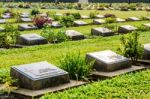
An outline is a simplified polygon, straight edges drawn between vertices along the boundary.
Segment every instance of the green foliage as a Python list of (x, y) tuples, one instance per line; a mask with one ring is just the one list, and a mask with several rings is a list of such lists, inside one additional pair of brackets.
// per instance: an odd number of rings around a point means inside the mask
[(4, 69), (5, 68), (1, 69), (0, 70), (0, 82), (1, 84), (6, 82), (9, 77), (10, 79), (10, 70), (6, 68)]
[(35, 8), (31, 10), (30, 14), (32, 15), (36, 15), (40, 13), (40, 11), (36, 8)]
[(61, 17), (55, 14), (53, 14), (52, 17), (55, 21), (59, 21), (61, 18)]
[(132, 10), (136, 10), (136, 4), (130, 4), (128, 8)]
[(10, 48), (10, 45), (13, 44), (13, 45), (16, 44), (17, 36), (18, 38), (19, 33), (14, 27), (12, 24), (5, 24), (5, 25), (4, 29), (5, 28), (4, 32), (0, 33), (0, 47), (9, 48)]
[(63, 28), (61, 29), (56, 33), (57, 41), (58, 42), (62, 42), (68, 40), (68, 38), (65, 34), (66, 30), (67, 29)]
[(90, 74), (92, 67), (92, 62), (88, 64), (86, 60), (84, 59), (86, 58), (81, 57), (80, 52), (78, 53), (72, 52), (68, 52), (67, 54), (62, 56), (62, 58), (59, 58), (60, 62), (60, 67), (69, 73), (69, 75), (71, 79), (81, 79), (85, 78)]
[(91, 17), (89, 18), (93, 18), (91, 19), (96, 18), (97, 12), (90, 12), (89, 16)]
[(2, 68), (4, 69), (0, 69), (0, 83), (4, 85), (1, 86), (0, 93), (7, 93), (8, 94), (12, 91), (16, 89), (16, 87), (12, 86), (12, 84), (17, 82), (19, 80), (15, 79), (12, 79), (10, 76), (10, 70), (7, 68)]
[(67, 15), (69, 16), (63, 16), (60, 21), (60, 23), (64, 26), (69, 27), (73, 25), (74, 24), (74, 20), (75, 20), (73, 16), (71, 15)]
[(143, 26), (138, 26), (137, 32), (138, 31), (142, 32), (149, 31), (150, 29), (150, 28), (147, 27), (142, 25)]
[(110, 29), (114, 31), (117, 31), (118, 29), (118, 24), (117, 23), (115, 24), (110, 24), (106, 23), (102, 25), (104, 26), (103, 27)]
[(132, 62), (132, 64), (136, 64), (137, 60), (142, 57), (144, 47), (143, 49), (143, 47), (139, 42), (139, 33), (135, 32), (132, 33), (126, 36), (122, 36), (120, 40), (122, 45), (119, 49), (120, 52), (126, 57), (130, 58)]
[(110, 18), (106, 18), (106, 23), (115, 23), (116, 22), (116, 18), (108, 17)]
[(81, 17), (80, 13), (72, 13), (72, 15), (73, 15), (75, 19), (80, 19)]
[(150, 71), (148, 70), (140, 72), (139, 72), (127, 74), (109, 79), (97, 82), (94, 82), (85, 86), (83, 86), (76, 88), (71, 89), (63, 91), (64, 92), (53, 93), (47, 94), (40, 98), (41, 99), (61, 99), (62, 97), (65, 99), (148, 99), (146, 98), (150, 97), (150, 82), (149, 84), (150, 79), (149, 74), (150, 76)]
[(67, 40), (67, 36), (65, 34), (65, 28), (63, 28), (58, 31), (54, 31), (53, 27), (52, 29), (51, 26), (45, 25), (47, 26), (43, 26), (45, 27), (42, 29), (41, 35), (47, 39), (49, 41), (47, 42), (53, 43), (66, 41)]

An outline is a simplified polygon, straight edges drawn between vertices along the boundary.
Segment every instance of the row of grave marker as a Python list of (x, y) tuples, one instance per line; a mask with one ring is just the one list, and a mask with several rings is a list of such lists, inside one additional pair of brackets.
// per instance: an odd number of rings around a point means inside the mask
[[(38, 27), (32, 24), (20, 24), (19, 26), (18, 24), (18, 29), (22, 31), (25, 30), (31, 30), (38, 29)], [(78, 21), (74, 21), (74, 25), (77, 26), (84, 26), (89, 24), (85, 22), (80, 20), (76, 20)], [(94, 19), (93, 22), (93, 24), (97, 24), (96, 25), (100, 24), (104, 24), (105, 22), (105, 20), (101, 19)], [(55, 22), (52, 22), (51, 26), (57, 28), (62, 27), (62, 26), (59, 22), (53, 21)], [(29, 18), (23, 18), (23, 20), (27, 22), (27, 21), (30, 22), (31, 22), (31, 19)], [(118, 18), (117, 17), (118, 22), (125, 22), (125, 20)], [(5, 19), (0, 19), (0, 23), (5, 23)], [(1, 31), (3, 31), (5, 29), (1, 27), (0, 30)], [(150, 26), (148, 24), (145, 26)], [(135, 21), (139, 20), (135, 18), (137, 20)], [(133, 18), (134, 20), (134, 17), (132, 17)]]
[[(72, 84), (70, 79), (69, 77), (69, 73), (45, 61), (41, 61), (43, 62), (40, 62), (28, 64), (16, 66), (12, 66), (11, 69), (11, 77), (19, 79), (19, 83), (18, 83), (21, 88), (14, 91), (13, 92), (20, 95), (33, 97), (34, 96), (42, 95), (46, 93), (50, 92), (57, 91), (62, 88), (65, 88), (72, 87), (84, 84), (85, 83), (82, 83), (78, 84), (77, 82)], [(142, 66), (135, 66), (131, 65), (130, 59), (129, 59), (114, 52), (110, 50), (104, 50), (106, 51), (101, 51), (89, 53), (86, 54), (86, 58), (89, 62), (95, 60), (93, 67), (94, 70), (96, 70), (92, 72), (92, 75), (95, 75), (101, 77), (113, 77), (122, 74), (134, 71), (142, 70), (146, 68)], [(144, 52), (143, 59), (150, 60), (150, 43), (144, 45)], [(66, 85), (67, 83), (67, 87), (64, 87), (64, 83)], [(28, 91), (33, 93), (32, 94), (28, 93)], [(45, 88), (49, 88), (50, 89), (45, 89)], [(56, 89), (56, 90), (53, 89), (57, 88)]]
[[(17, 42), (19, 43), (17, 44), (26, 45), (36, 45), (43, 44), (47, 44), (47, 40), (43, 37), (37, 34), (33, 33), (34, 34), (24, 34), (20, 35)], [(102, 36), (106, 37), (104, 36), (112, 36), (116, 33), (115, 32), (107, 28), (103, 27), (98, 27), (100, 28), (92, 28), (91, 30), (91, 34), (93, 35)], [(66, 36), (68, 36), (70, 39), (75, 40), (80, 40), (85, 38), (85, 36), (81, 33), (77, 31), (73, 30), (66, 30), (66, 34), (65, 32)], [(119, 27), (118, 30), (119, 33), (127, 33), (137, 30), (137, 27), (136, 27), (129, 25), (123, 25)], [(150, 23), (145, 24), (143, 25), (146, 26), (148, 28), (150, 28)], [(20, 29), (26, 28), (29, 26), (27, 25), (22, 25), (24, 26)], [(31, 27), (34, 28), (36, 27)], [(30, 29), (32, 28), (27, 28)]]

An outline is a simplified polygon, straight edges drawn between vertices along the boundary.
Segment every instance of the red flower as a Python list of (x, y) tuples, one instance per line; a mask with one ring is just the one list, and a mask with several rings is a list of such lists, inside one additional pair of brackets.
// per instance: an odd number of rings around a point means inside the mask
[(39, 28), (41, 28), (46, 24), (51, 24), (52, 22), (52, 20), (50, 18), (41, 16), (37, 16), (39, 17), (35, 17), (33, 21), (35, 25)]

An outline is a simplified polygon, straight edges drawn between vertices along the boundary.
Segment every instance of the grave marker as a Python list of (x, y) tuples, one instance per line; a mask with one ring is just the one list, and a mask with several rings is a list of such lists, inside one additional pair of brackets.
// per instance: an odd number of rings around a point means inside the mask
[(87, 25), (87, 23), (83, 21), (77, 20), (79, 21), (74, 21), (74, 25), (77, 26), (83, 26)]
[(18, 29), (22, 31), (25, 30), (31, 30), (38, 29), (38, 27), (34, 25), (26, 24), (20, 24), (19, 26), (18, 24)]
[(93, 35), (102, 36), (111, 36), (115, 34), (113, 33), (116, 33), (111, 30), (107, 28), (101, 27), (99, 28), (93, 28), (91, 31), (92, 36)]
[(114, 52), (110, 50), (107, 50), (103, 51), (91, 53), (88, 53), (86, 56), (88, 60), (93, 61), (91, 60), (95, 60), (94, 67), (97, 71), (102, 71), (109, 72), (122, 69), (131, 67), (131, 64), (129, 59), (117, 54)]
[(118, 29), (118, 32), (121, 33), (127, 33), (137, 30), (137, 28), (133, 26), (129, 25), (122, 25), (124, 26), (120, 26)]
[(146, 60), (150, 60), (150, 43), (146, 44), (144, 44), (144, 48), (143, 59)]
[(21, 88), (24, 88), (34, 90), (38, 90), (46, 88), (51, 87), (57, 86), (65, 83), (69, 83), (70, 81), (69, 75), (66, 71), (62, 70), (59, 68), (45, 61), (41, 62), (40, 62), (29, 64), (21, 65), (19, 66), (15, 66), (11, 67), (11, 77), (16, 78), (14, 79), (19, 79), (19, 84)]
[(80, 40), (85, 38), (84, 35), (77, 31), (73, 30), (68, 30), (67, 29), (66, 34), (70, 39), (75, 40)]
[(93, 24), (98, 25), (106, 23), (105, 22), (105, 20), (101, 19), (94, 19), (93, 22)]
[(43, 44), (47, 44), (47, 40), (43, 37), (37, 34), (23, 34), (19, 36), (17, 42), (18, 43), (22, 45), (36, 45)]

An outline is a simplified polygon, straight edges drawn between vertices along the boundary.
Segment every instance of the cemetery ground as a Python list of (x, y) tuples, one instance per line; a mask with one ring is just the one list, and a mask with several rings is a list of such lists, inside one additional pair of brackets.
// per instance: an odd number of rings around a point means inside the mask
[[(75, 41), (66, 41), (61, 43), (30, 46), (25, 47), (21, 48), (9, 49), (0, 49), (0, 76), (4, 71), (5, 73), (7, 68), (8, 72), (10, 70), (10, 66), (12, 66), (31, 63), (42, 61), (47, 61), (50, 63), (54, 64), (55, 66), (59, 66), (59, 59), (63, 57), (61, 56), (65, 53), (69, 53), (70, 52), (76, 53), (80, 52), (81, 56), (84, 57), (87, 53), (91, 52), (107, 50), (111, 50), (115, 52), (117, 52), (117, 48), (120, 47), (120, 39), (122, 35), (116, 35), (108, 37), (96, 36), (91, 36), (91, 29), (93, 28), (105, 26), (103, 24), (101, 25), (95, 25), (91, 24), (93, 21), (93, 19), (80, 19), (90, 24), (85, 26), (73, 27), (68, 27), (67, 30), (75, 30), (83, 34), (87, 37), (87, 39)], [(43, 99), (61, 99), (63, 96), (63, 99), (77, 98), (86, 99), (109, 98), (131, 98), (148, 99), (150, 96), (149, 88), (150, 84), (149, 82), (150, 80), (149, 74), (150, 76), (150, 70), (144, 70), (142, 71), (136, 72), (123, 75), (109, 79), (101, 81), (95, 82), (94, 81), (86, 85), (75, 88), (69, 89), (62, 92), (47, 94), (40, 98)], [(109, 10), (107, 11), (97, 11), (102, 15), (109, 13), (113, 14), (120, 18), (124, 18), (125, 19), (132, 16), (140, 18), (143, 16), (150, 16), (150, 12), (144, 11), (126, 11), (128, 12), (123, 11)], [(116, 23), (111, 23), (108, 25), (116, 25), (117, 27), (123, 25), (130, 25), (138, 27), (145, 23), (149, 23), (150, 21), (148, 20), (144, 20), (140, 21), (130, 22)], [(150, 43), (150, 31), (140, 31), (140, 36), (139, 41), (143, 44)], [(53, 10), (51, 11), (56, 11), (58, 13), (74, 12), (78, 12), (83, 15), (89, 15), (90, 12), (94, 12), (95, 10)], [(18, 31), (22, 34), (26, 34), (35, 33), (39, 34), (41, 33), (41, 29), (36, 29), (38, 30), (34, 30)], [(14, 18), (10, 19), (9, 18), (7, 22), (8, 22), (17, 28), (18, 24)], [(15, 8), (12, 10), (17, 11), (26, 12), (30, 12), (31, 9), (19, 9)], [(40, 12), (44, 13), (50, 10), (46, 9), (40, 9)], [(57, 29), (53, 29), (56, 31), (60, 30), (60, 28), (55, 28)], [(4, 27), (4, 24), (0, 24), (1, 27)], [(4, 10), (4, 8), (0, 8), (0, 10)]]

